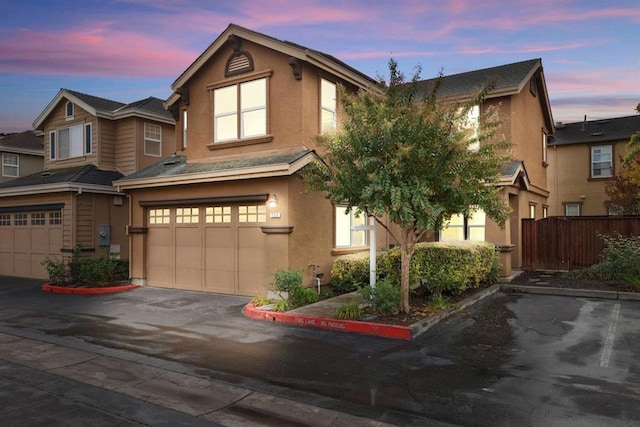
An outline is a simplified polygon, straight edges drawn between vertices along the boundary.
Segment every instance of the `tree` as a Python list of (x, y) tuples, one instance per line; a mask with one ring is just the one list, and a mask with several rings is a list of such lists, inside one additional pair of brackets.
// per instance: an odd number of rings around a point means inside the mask
[(638, 215), (640, 212), (640, 185), (633, 182), (628, 176), (625, 169), (623, 172), (612, 180), (608, 181), (605, 187), (605, 191), (609, 199), (605, 201), (605, 205), (609, 211), (615, 211), (615, 213), (623, 215)]
[[(510, 213), (500, 194), (499, 182), (500, 170), (508, 159), (505, 138), (492, 138), (499, 124), (494, 109), (483, 115), (477, 132), (465, 124), (469, 111), (483, 100), (489, 88), (465, 101), (454, 102), (443, 100), (437, 96), (441, 78), (430, 88), (420, 81), (418, 68), (410, 82), (407, 82), (392, 58), (389, 62), (389, 84), (380, 79), (380, 90), (362, 90), (352, 95), (340, 87), (339, 92), (342, 108), (341, 131), (319, 137), (324, 163), (317, 162), (305, 171), (304, 175), (309, 191), (326, 191), (326, 197), (335, 204), (346, 203), (348, 210), (356, 209), (368, 216), (374, 216), (399, 244), (401, 253), (401, 312), (409, 312), (409, 267), (416, 243), (428, 232), (438, 229), (455, 213), (469, 214), (474, 207), (481, 208), (502, 226)], [(481, 149), (470, 152), (469, 145), (481, 141)], [(388, 218), (389, 224), (379, 219)]]
[[(623, 160), (623, 173), (634, 185), (640, 186), (640, 132), (638, 132), (632, 136), (628, 146), (628, 150)], [(636, 111), (640, 114), (640, 102), (636, 107)]]

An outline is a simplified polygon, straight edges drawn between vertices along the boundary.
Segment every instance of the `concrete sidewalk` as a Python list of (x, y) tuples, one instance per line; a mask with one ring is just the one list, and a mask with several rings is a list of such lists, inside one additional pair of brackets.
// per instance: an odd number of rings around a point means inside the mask
[(42, 425), (52, 426), (111, 425), (125, 426), (144, 425), (169, 425), (174, 426), (221, 425), (266, 426), (283, 425), (306, 426), (383, 426), (387, 424), (258, 392), (201, 376), (170, 370), (33, 339), (0, 333), (0, 425), (7, 426)]

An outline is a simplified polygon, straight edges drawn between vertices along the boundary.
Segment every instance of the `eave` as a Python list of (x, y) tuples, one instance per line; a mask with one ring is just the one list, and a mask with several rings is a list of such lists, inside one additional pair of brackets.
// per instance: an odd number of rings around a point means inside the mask
[(0, 190), (0, 198), (30, 195), (34, 195), (65, 192), (72, 192), (80, 194), (87, 193), (117, 195), (124, 195), (112, 186), (108, 186), (92, 184), (85, 184), (70, 182), (63, 182), (65, 183), (48, 184), (28, 186), (13, 187)]

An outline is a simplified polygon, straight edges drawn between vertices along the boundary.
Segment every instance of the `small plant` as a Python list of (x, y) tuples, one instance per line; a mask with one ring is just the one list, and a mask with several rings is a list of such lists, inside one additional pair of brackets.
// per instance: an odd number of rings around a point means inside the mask
[(261, 295), (258, 295), (253, 298), (250, 302), (254, 307), (259, 307), (270, 304), (271, 302), (269, 298), (265, 296)]
[(62, 260), (48, 258), (42, 261), (42, 265), (47, 269), (50, 281), (58, 285), (65, 286), (103, 286), (107, 284), (123, 281), (128, 279), (128, 260), (104, 258), (83, 258), (80, 256), (81, 252), (81, 248), (76, 245), (70, 259), (66, 262)]
[(373, 311), (379, 314), (392, 313), (398, 311), (401, 297), (400, 288), (398, 285), (394, 285), (387, 277), (377, 282), (376, 286), (373, 290), (370, 286), (363, 286), (358, 291), (368, 303)]
[(282, 269), (274, 272), (274, 280), (272, 284), (276, 290), (281, 291), (292, 293), (297, 289), (301, 288), (303, 276), (302, 272), (294, 270)]
[(315, 289), (309, 288), (303, 288), (301, 287), (296, 289), (289, 293), (289, 301), (293, 307), (298, 307), (314, 303), (318, 301), (319, 297)]
[(290, 306), (289, 302), (286, 300), (278, 300), (274, 302), (273, 311), (280, 312), (285, 312), (289, 310)]
[(452, 307), (453, 305), (449, 300), (448, 298), (443, 296), (440, 294), (435, 294), (431, 297), (430, 301), (430, 305), (434, 308), (439, 310), (442, 309), (447, 309)]
[(349, 301), (344, 304), (336, 309), (334, 313), (334, 317), (338, 319), (345, 320), (357, 320), (362, 319), (363, 311), (360, 305), (357, 301)]

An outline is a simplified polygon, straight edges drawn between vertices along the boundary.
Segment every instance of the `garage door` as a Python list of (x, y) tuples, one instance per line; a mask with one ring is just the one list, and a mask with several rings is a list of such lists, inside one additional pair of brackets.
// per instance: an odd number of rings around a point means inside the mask
[(266, 255), (266, 236), (260, 227), (266, 223), (266, 208), (263, 204), (222, 206), (199, 206), (168, 208), (148, 208), (147, 265), (147, 284), (153, 286), (241, 295), (265, 294), (270, 280)]
[(44, 279), (48, 278), (47, 272), (41, 262), (48, 257), (60, 259), (62, 245), (62, 210), (49, 211), (0, 213), (0, 275), (4, 275)]

